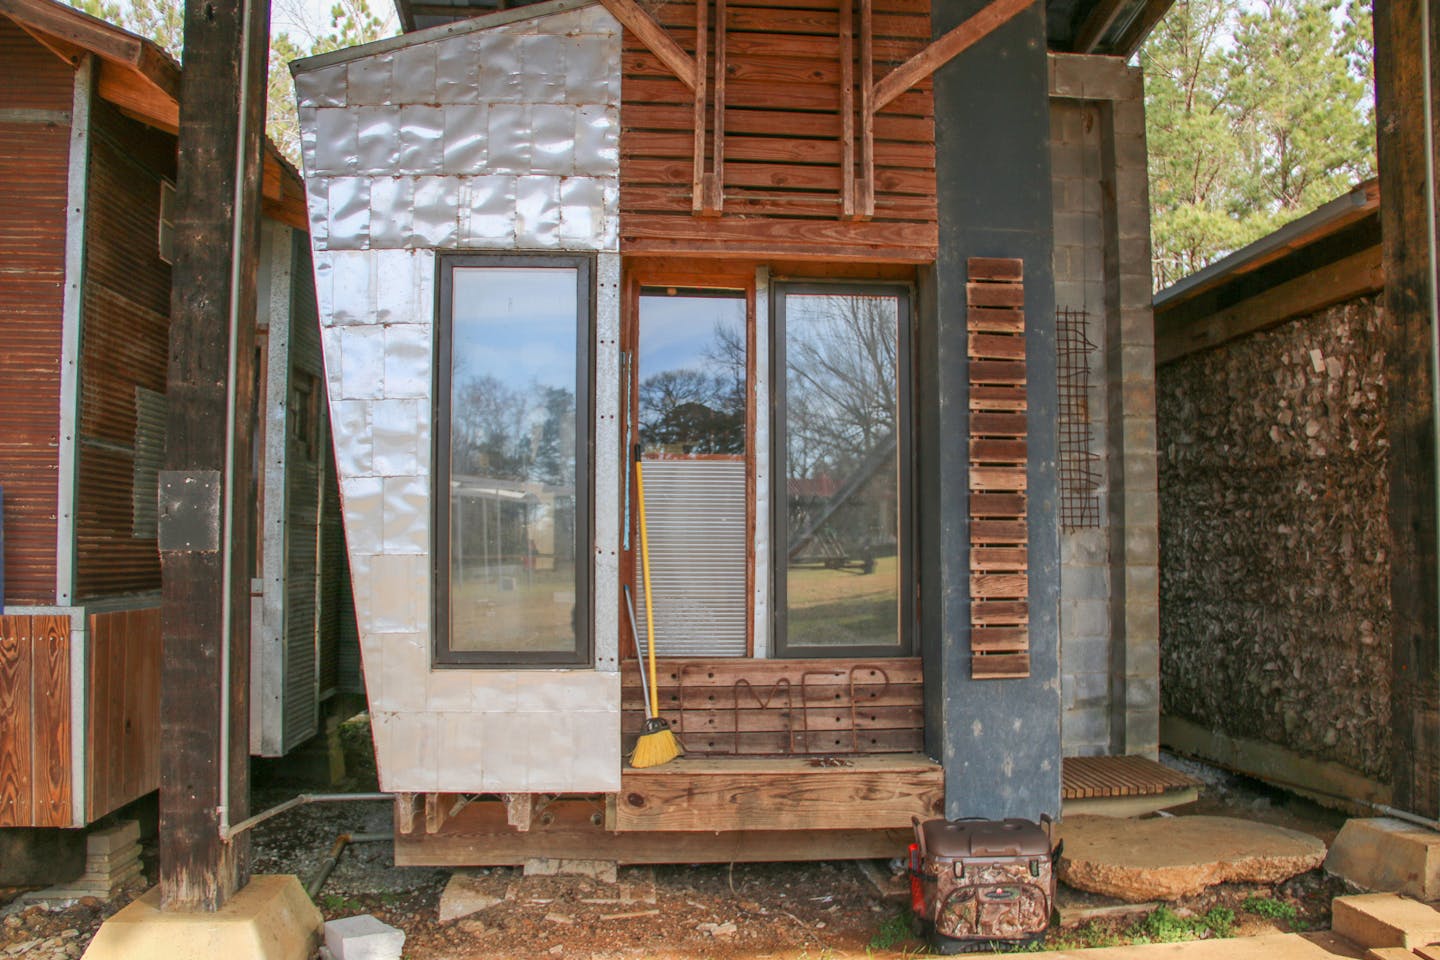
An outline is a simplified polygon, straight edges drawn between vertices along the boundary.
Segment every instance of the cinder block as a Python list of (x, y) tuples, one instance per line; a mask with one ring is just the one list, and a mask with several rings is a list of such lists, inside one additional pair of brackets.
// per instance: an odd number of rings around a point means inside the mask
[(404, 931), (386, 924), (369, 914), (365, 914), (326, 922), (324, 926), (324, 940), (326, 948), (339, 960), (400, 960), (406, 936)]
[(1324, 865), (1327, 872), (1365, 890), (1394, 892), (1429, 900), (1440, 899), (1440, 834), (1390, 818), (1367, 818), (1348, 820), (1332, 845)]
[(616, 882), (618, 869), (615, 861), (541, 858), (531, 858), (526, 861), (524, 868), (524, 876), (581, 876), (612, 884)]
[(1332, 905), (1332, 931), (1366, 949), (1400, 947), (1408, 949), (1440, 942), (1440, 913), (1426, 904), (1391, 893), (1380, 893), (1336, 898)]
[(104, 857), (120, 852), (138, 843), (140, 834), (138, 821), (125, 821), (117, 826), (93, 832), (86, 837), (86, 857)]

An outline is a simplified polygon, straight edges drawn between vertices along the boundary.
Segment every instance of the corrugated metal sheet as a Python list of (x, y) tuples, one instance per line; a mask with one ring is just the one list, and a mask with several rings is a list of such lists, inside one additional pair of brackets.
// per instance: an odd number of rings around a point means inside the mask
[[(746, 566), (746, 466), (743, 460), (647, 460), (643, 467), (657, 653), (669, 656), (743, 657), (746, 653), (747, 593)], [(644, 589), (638, 549), (636, 553), (637, 615), (644, 632)]]
[(154, 537), (136, 537), (134, 510), (136, 465), (136, 388), (164, 393), (168, 358), (170, 268), (158, 256), (158, 228), (162, 179), (174, 177), (174, 138), (127, 119), (106, 104), (96, 102), (93, 115), (87, 220), (86, 278), (80, 376), (81, 407), (76, 520), (77, 599), (160, 589), (160, 567)]
[(318, 721), (316, 623), (318, 541), (317, 518), (320, 488), (318, 410), (319, 379), (297, 367), (299, 325), (292, 329), (292, 363), (286, 451), (285, 614), (284, 732), (283, 748), (286, 752), (316, 734)]
[[(54, 604), (59, 425), (59, 375), (69, 143), (69, 127), (59, 123), (0, 123), (0, 306), (0, 484), (4, 485), (5, 603)], [(8, 22), (0, 19), (0, 62), (6, 65), (6, 81), (0, 88), (0, 108), (70, 112), (73, 73), (57, 58)]]
[(163, 460), (167, 427), (167, 408), (165, 394), (139, 386), (135, 390), (136, 425), (134, 451), (132, 491), (132, 532), (136, 538), (155, 539), (157, 535), (158, 505), (158, 475)]

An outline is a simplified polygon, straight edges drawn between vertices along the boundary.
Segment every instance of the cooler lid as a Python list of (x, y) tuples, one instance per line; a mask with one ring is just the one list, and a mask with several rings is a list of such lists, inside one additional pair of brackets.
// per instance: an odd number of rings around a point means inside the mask
[(1048, 856), (1051, 852), (1050, 840), (1043, 828), (1035, 822), (1017, 818), (1001, 820), (970, 820), (950, 821), (935, 819), (921, 824), (924, 851), (929, 857), (982, 858), (1028, 856)]

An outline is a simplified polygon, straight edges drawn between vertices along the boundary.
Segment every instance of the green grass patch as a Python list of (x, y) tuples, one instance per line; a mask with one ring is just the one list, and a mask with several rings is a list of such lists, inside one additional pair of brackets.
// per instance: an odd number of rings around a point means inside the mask
[(1221, 938), (1231, 936), (1234, 928), (1235, 914), (1231, 909), (1217, 906), (1200, 916), (1182, 917), (1167, 907), (1161, 906), (1125, 932), (1133, 941), (1141, 943), (1170, 943), (1199, 939), (1209, 936)]
[(1297, 916), (1297, 908), (1292, 904), (1271, 898), (1256, 897), (1252, 896), (1244, 900), (1241, 906), (1244, 911), (1267, 919), (1276, 920), (1294, 921)]
[(894, 950), (903, 943), (911, 939), (911, 929), (912, 915), (908, 910), (888, 918), (881, 923), (867, 945), (869, 950), (880, 951)]

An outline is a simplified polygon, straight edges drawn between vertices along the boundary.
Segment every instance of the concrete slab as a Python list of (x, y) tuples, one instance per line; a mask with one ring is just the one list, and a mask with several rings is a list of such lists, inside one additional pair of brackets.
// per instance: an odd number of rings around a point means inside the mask
[(438, 907), (438, 918), (442, 923), (468, 916), (487, 909), (504, 901), (501, 897), (497, 897), (488, 892), (485, 881), (475, 875), (463, 872), (458, 872), (452, 875), (441, 895)]
[(1396, 892), (1427, 900), (1440, 899), (1440, 834), (1393, 818), (1348, 819), (1332, 845), (1325, 862), (1325, 872), (1343, 879), (1362, 890), (1377, 892)]
[(1234, 818), (1197, 816), (1124, 821), (1106, 817), (1076, 817), (1065, 820), (1059, 830), (1066, 846), (1058, 865), (1059, 878), (1072, 887), (1128, 901), (1167, 900), (1197, 893), (1224, 882), (1276, 883), (1320, 866), (1327, 850), (1320, 840), (1297, 831)]
[(370, 914), (363, 914), (329, 921), (324, 924), (324, 947), (337, 960), (400, 960), (406, 937), (405, 931), (387, 924)]
[(83, 956), (85, 960), (134, 960), (138, 958), (163, 958), (167, 960), (310, 960), (319, 944), (323, 919), (295, 876), (256, 876), (218, 911), (212, 913), (160, 911), (160, 889), (155, 887), (104, 922)]
[(618, 867), (616, 861), (604, 860), (540, 858), (528, 858), (523, 867), (523, 877), (546, 876), (573, 876), (594, 879), (607, 884), (617, 883)]
[(1332, 904), (1332, 931), (1362, 947), (1372, 949), (1397, 947), (1409, 950), (1440, 942), (1440, 912), (1425, 903), (1393, 894), (1384, 893), (1335, 898)]

